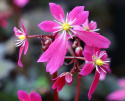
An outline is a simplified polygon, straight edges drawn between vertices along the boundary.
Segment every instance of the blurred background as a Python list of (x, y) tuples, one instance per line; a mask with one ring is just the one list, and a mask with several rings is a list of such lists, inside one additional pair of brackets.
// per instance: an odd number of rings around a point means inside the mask
[[(23, 90), (29, 93), (33, 91), (40, 93), (44, 101), (52, 101), (53, 97), (51, 88), (52, 84), (51, 76), (45, 72), (45, 63), (37, 63), (37, 61), (40, 56), (42, 52), (42, 48), (40, 40), (36, 38), (28, 40), (29, 42), (29, 48), (27, 54), (22, 56), (22, 62), (25, 67), (18, 67), (17, 63), (18, 59), (19, 49), (14, 46), (16, 38), (14, 34), (13, 28), (14, 26), (18, 27), (20, 26), (21, 18), (23, 18), (24, 25), (27, 30), (28, 35), (46, 34), (50, 34), (42, 31), (38, 26), (39, 23), (45, 20), (54, 20), (50, 12), (49, 6), (48, 2), (53, 2), (61, 5), (65, 12), (66, 13), (72, 10), (76, 6), (85, 6), (85, 10), (89, 10), (89, 19), (92, 20), (97, 21), (98, 26), (101, 30), (99, 31), (101, 35), (105, 36), (112, 42), (107, 52), (110, 58), (111, 58), (111, 62), (110, 66), (113, 73), (107, 75), (106, 79), (104, 81), (100, 81), (92, 98), (91, 101), (105, 101), (106, 96), (107, 96), (112, 92), (121, 88), (119, 86), (117, 83), (118, 79), (125, 78), (125, 20), (125, 0), (29, 0), (29, 2), (20, 2), (24, 0), (0, 0), (0, 101), (18, 101), (17, 92), (19, 90)], [(64, 88), (59, 93), (60, 101), (73, 101), (76, 89), (76, 75), (74, 75), (73, 83), (69, 86), (66, 84)], [(80, 95), (80, 101), (88, 101), (88, 94), (89, 88), (94, 78), (94, 72), (89, 75), (85, 77), (82, 77)], [(64, 71), (68, 71), (66, 65), (63, 65), (59, 70), (58, 74), (60, 74)]]

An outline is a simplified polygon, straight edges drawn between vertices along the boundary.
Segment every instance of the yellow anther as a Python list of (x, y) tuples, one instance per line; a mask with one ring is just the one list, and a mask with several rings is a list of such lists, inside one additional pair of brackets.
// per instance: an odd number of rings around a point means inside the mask
[(67, 31), (71, 28), (70, 27), (69, 23), (64, 23), (63, 25), (63, 29)]
[(25, 37), (24, 35), (20, 35), (19, 38), (20, 39), (22, 40), (26, 38)]
[(102, 66), (104, 63), (101, 59), (97, 59), (96, 62), (96, 63), (98, 66)]

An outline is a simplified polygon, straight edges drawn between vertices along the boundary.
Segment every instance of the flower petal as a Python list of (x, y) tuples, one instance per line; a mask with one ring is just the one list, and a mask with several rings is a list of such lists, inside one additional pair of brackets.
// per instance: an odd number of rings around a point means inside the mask
[(104, 48), (108, 48), (111, 43), (108, 39), (103, 36), (100, 35), (95, 33), (96, 32), (79, 31), (74, 30), (78, 33), (75, 34), (83, 41), (88, 45), (92, 47)]
[(32, 92), (30, 95), (30, 101), (42, 101), (40, 94), (36, 93), (37, 92)]
[(92, 56), (94, 55), (90, 53), (90, 52), (86, 50), (82, 52), (83, 55), (87, 61), (93, 61)]
[(102, 70), (100, 70), (100, 79), (98, 79), (103, 81), (106, 77), (107, 73), (106, 73)]
[(69, 73), (65, 75), (65, 79), (66, 83), (69, 83), (70, 84), (73, 80), (72, 74), (70, 73)]
[(62, 80), (57, 88), (57, 92), (61, 91), (65, 84), (65, 79), (62, 79)]
[(21, 19), (21, 23), (24, 33), (24, 34), (27, 38), (27, 32), (23, 24), (23, 19)]
[(57, 43), (56, 43), (58, 47), (56, 47), (56, 51), (53, 52), (53, 55), (47, 64), (46, 70), (48, 73), (49, 71), (51, 75), (58, 70), (61, 65), (63, 65), (64, 59), (67, 51), (68, 39), (66, 36), (67, 35), (61, 35), (63, 36), (61, 39), (61, 37), (56, 40), (59, 40), (61, 42)]
[(69, 23), (73, 21), (79, 14), (83, 12), (84, 8), (84, 6), (78, 6), (76, 7), (69, 13), (68, 20)]
[(87, 28), (89, 24), (89, 20), (87, 18), (85, 22), (86, 23), (84, 23), (81, 25), (85, 28)]
[(116, 91), (115, 91), (112, 93), (108, 95), (106, 99), (108, 100), (106, 101), (120, 101), (124, 99), (125, 99), (125, 90), (118, 90)]
[(54, 3), (49, 3), (50, 9), (50, 11), (54, 18), (63, 23), (64, 23), (64, 18), (65, 20), (64, 13), (64, 12), (61, 6)]
[(94, 47), (94, 55), (97, 57), (99, 57), (100, 54), (101, 56), (100, 52), (100, 48)]
[(85, 51), (89, 51), (92, 55), (93, 53), (93, 48), (89, 46), (86, 44), (85, 43), (84, 50)]
[(22, 32), (19, 32), (17, 28), (15, 26), (14, 29), (13, 29), (15, 33), (15, 35), (18, 39), (21, 34), (22, 36)]
[(18, 65), (21, 67), (23, 67), (23, 65), (21, 61), (21, 56), (24, 49), (24, 46), (21, 46), (20, 49), (19, 54)]
[(30, 101), (29, 95), (24, 91), (20, 90), (19, 89), (17, 94), (20, 101)]
[(92, 95), (94, 92), (96, 88), (100, 77), (100, 73), (97, 71), (96, 70), (94, 80), (89, 90), (88, 96), (90, 101), (90, 98), (91, 100)]
[(61, 26), (53, 21), (44, 21), (42, 22), (37, 26), (40, 28), (44, 31), (47, 32), (52, 32), (57, 31), (61, 28), (57, 28), (57, 27)]
[(95, 21), (91, 21), (89, 24), (89, 29), (91, 30), (95, 30), (97, 27), (97, 23)]
[(86, 64), (82, 69), (80, 73), (80, 75), (85, 76), (86, 76), (91, 73), (94, 68), (94, 64), (92, 63), (88, 63), (90, 64)]
[(84, 23), (88, 17), (89, 15), (89, 11), (83, 11), (83, 12), (79, 14), (76, 18), (76, 20), (70, 25), (80, 25)]
[(25, 44), (24, 55), (27, 53), (28, 48), (29, 44), (27, 40), (26, 39)]
[(62, 35), (55, 40), (49, 47), (42, 55), (39, 59), (38, 62), (44, 62), (48, 61), (46, 68), (46, 70), (48, 73), (49, 71), (51, 75), (52, 74), (58, 70), (61, 65), (62, 65), (65, 57), (66, 51), (67, 53), (68, 38), (66, 34), (67, 33), (62, 33)]

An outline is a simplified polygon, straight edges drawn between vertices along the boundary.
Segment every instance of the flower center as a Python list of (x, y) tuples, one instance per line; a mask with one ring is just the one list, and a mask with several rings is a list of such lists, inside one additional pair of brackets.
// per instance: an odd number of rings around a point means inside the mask
[(25, 37), (24, 35), (20, 35), (19, 38), (20, 39), (22, 40), (26, 38)]
[(63, 25), (63, 29), (67, 31), (71, 28), (70, 27), (69, 23), (64, 23)]
[(105, 63), (100, 59), (98, 59), (95, 61), (98, 66), (101, 66)]
[(89, 28), (89, 26), (87, 26), (87, 27), (83, 29), (86, 31), (91, 31)]

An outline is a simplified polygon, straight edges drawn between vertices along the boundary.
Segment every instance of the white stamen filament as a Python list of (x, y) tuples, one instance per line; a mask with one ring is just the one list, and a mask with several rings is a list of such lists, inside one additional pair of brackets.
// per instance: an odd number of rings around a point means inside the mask
[(56, 20), (54, 20), (55, 22), (61, 25), (62, 25), (64, 24)]

